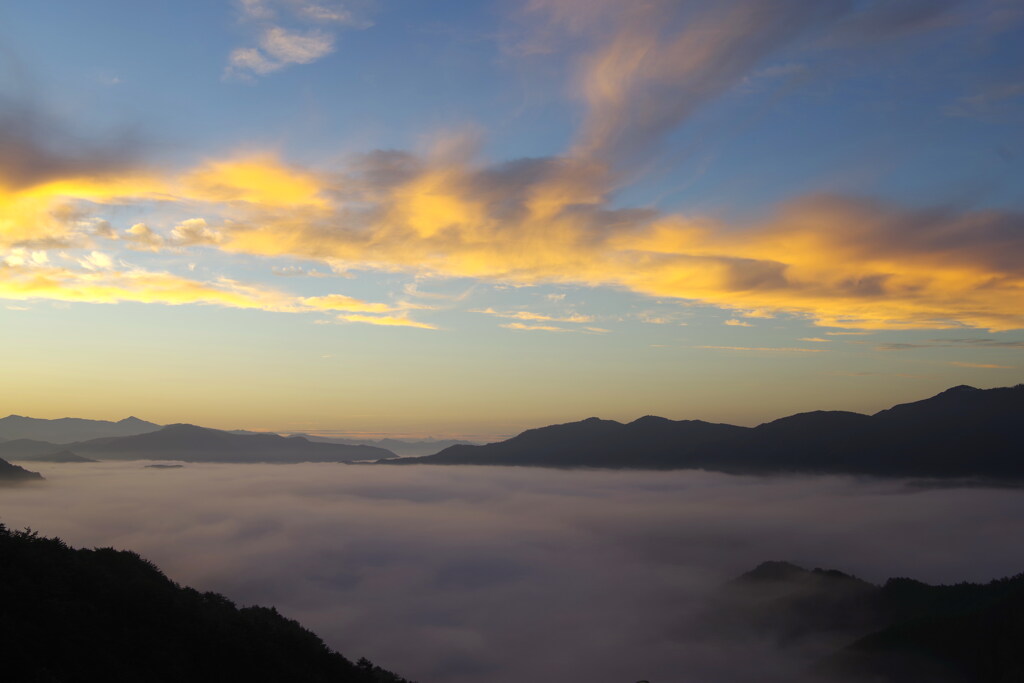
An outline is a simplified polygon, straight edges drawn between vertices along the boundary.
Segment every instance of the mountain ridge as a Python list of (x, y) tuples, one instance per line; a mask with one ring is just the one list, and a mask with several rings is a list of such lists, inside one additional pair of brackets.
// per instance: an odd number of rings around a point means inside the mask
[(919, 401), (897, 405), (870, 415), (844, 411), (812, 411), (799, 413), (750, 427), (690, 420), (675, 421), (648, 415), (629, 423), (594, 418), (527, 430), (505, 441), (477, 446), (452, 446), (432, 456), (386, 461), (395, 465), (432, 464), (513, 465), (551, 467), (592, 467), (618, 469), (699, 469), (741, 474), (842, 474), (939, 478), (971, 478), (1024, 481), (1024, 414), (1024, 386), (978, 389), (961, 385)]
[(102, 420), (68, 417), (54, 419), (34, 418), (13, 414), (0, 419), (0, 442), (21, 439), (29, 439), (45, 441), (53, 443), (67, 443), (109, 436), (128, 436), (158, 430), (162, 426), (132, 416), (116, 421)]
[(107, 437), (63, 444), (23, 440), (0, 442), (0, 456), (15, 459), (33, 460), (59, 451), (70, 451), (76, 454), (104, 460), (178, 460), (190, 462), (256, 463), (331, 462), (344, 462), (393, 458), (393, 453), (385, 449), (367, 446), (353, 446), (312, 442), (302, 437), (284, 437), (274, 434), (239, 434), (182, 423), (163, 426), (158, 430), (135, 435)]

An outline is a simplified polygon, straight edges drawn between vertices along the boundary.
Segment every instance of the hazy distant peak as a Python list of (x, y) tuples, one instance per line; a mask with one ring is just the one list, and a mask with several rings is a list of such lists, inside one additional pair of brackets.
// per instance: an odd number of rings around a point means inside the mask
[(188, 423), (173, 423), (164, 426), (158, 431), (162, 432), (185, 431), (219, 431)]
[(26, 438), (54, 443), (67, 443), (98, 438), (135, 435), (157, 430), (161, 426), (140, 419), (133, 416), (119, 421), (97, 420), (69, 417), (54, 419), (35, 418), (18, 415), (11, 415), (0, 420), (0, 441)]

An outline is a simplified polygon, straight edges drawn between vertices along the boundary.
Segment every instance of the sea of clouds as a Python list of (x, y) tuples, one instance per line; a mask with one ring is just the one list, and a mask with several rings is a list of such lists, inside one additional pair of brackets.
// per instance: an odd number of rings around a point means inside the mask
[(763, 642), (726, 639), (705, 632), (698, 617), (720, 585), (766, 560), (789, 560), (804, 566), (837, 568), (877, 583), (891, 576), (909, 576), (931, 582), (985, 581), (1024, 570), (1024, 490), (967, 487), (931, 488), (895, 481), (833, 477), (743, 477), (701, 472), (621, 472), (437, 466), (391, 467), (327, 464), (277, 465), (190, 464), (180, 469), (152, 469), (139, 462), (33, 465), (47, 481), (0, 490), (0, 523), (58, 536), (74, 546), (111, 546), (138, 551), (178, 583), (223, 593), (240, 604), (274, 605), (351, 658), (363, 656), (421, 683), (504, 683), (574, 681), (592, 683), (675, 682), (730, 683), (795, 681), (807, 660)]

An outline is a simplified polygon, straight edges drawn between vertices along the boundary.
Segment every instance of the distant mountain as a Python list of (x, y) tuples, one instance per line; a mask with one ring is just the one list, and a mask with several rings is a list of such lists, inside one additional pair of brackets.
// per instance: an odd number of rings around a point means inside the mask
[(29, 439), (45, 441), (53, 443), (66, 443), (104, 437), (129, 436), (158, 430), (161, 426), (132, 416), (116, 422), (75, 418), (42, 419), (11, 415), (0, 420), (0, 441), (8, 441), (18, 439)]
[(0, 457), (10, 460), (31, 460), (37, 457), (63, 450), (62, 446), (58, 444), (49, 442), (31, 439), (16, 439), (10, 441), (0, 442)]
[[(20, 461), (40, 462), (63, 463), (92, 463), (97, 461), (93, 459), (83, 457), (65, 449), (41, 454), (21, 456)], [(41, 442), (32, 442), (36, 444)]]
[[(456, 445), (478, 445), (477, 443), (463, 440), (439, 439), (426, 438), (421, 440), (392, 438), (376, 439), (363, 439), (343, 437), (329, 437), (304, 433), (287, 433), (285, 437), (302, 437), (312, 442), (348, 445), (361, 445), (382, 448), (391, 452), (396, 455), (404, 457), (431, 455), (451, 446)], [(246, 430), (229, 430), (231, 434), (250, 435), (264, 435), (269, 433)]]
[(225, 681), (319, 683), (410, 683), (404, 679), (363, 659), (355, 663), (327, 647), (316, 635), (269, 607), (238, 607), (222, 595), (179, 586), (167, 578), (156, 566), (131, 552), (111, 549), (73, 549), (59, 539), (42, 538), (31, 532), (10, 531), (0, 523), (0, 640), (4, 645), (2, 679), (10, 682), (121, 681), (221, 683)]
[(808, 570), (783, 562), (768, 562), (727, 585), (700, 622), (709, 631), (735, 639), (745, 634), (773, 640), (780, 649), (801, 650), (818, 660), (812, 670), (825, 680), (848, 680), (899, 683), (907, 681), (941, 681), (945, 683), (980, 683), (1024, 680), (1024, 605), (1024, 574), (982, 585), (962, 583), (949, 586), (933, 586), (905, 578), (891, 579), (880, 587), (834, 570)]
[(33, 472), (12, 464), (0, 458), (0, 483), (7, 483), (38, 480), (44, 479), (39, 473)]
[(751, 428), (689, 420), (675, 421), (649, 416), (627, 424), (594, 418), (578, 422), (529, 430), (507, 441), (479, 446), (452, 446), (432, 456), (394, 460), (387, 464), (453, 464), (660, 469), (699, 469), (737, 473), (825, 473), (934, 478), (971, 477), (1005, 480), (1024, 480), (1024, 384), (1009, 388), (981, 390), (965, 386), (955, 387), (925, 400), (896, 406), (871, 416), (839, 411), (821, 411), (797, 414)]
[(292, 435), (295, 436), (302, 436), (311, 441), (317, 442), (350, 445), (363, 445), (372, 446), (388, 450), (399, 456), (408, 457), (431, 455), (454, 445), (477, 445), (476, 443), (462, 440), (440, 439), (411, 440), (388, 438), (373, 440), (344, 438), (326, 437), (304, 434)]
[[(70, 444), (66, 447), (78, 453), (104, 460), (127, 460), (150, 459), (201, 462), (254, 463), (343, 462), (395, 457), (390, 451), (374, 447), (316, 443), (301, 437), (284, 437), (273, 434), (237, 434), (185, 424), (173, 424), (152, 432), (133, 436), (96, 439)], [(0, 454), (4, 445), (0, 444)]]

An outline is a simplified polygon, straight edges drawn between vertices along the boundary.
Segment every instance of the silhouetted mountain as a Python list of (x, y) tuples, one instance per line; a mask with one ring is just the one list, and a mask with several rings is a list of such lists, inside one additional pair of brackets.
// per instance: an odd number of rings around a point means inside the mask
[(33, 472), (12, 464), (0, 458), (0, 482), (5, 483), (38, 480), (44, 479), (39, 473)]
[(874, 600), (877, 587), (841, 572), (817, 569), (810, 571), (786, 562), (766, 562), (728, 584), (716, 598), (712, 610), (701, 617), (707, 628), (732, 635), (753, 633), (762, 638), (770, 638), (780, 646), (794, 646), (803, 639), (812, 638), (819, 652), (827, 652), (845, 645), (861, 635), (869, 632), (880, 625)]
[(921, 680), (963, 683), (993, 683), (1024, 680), (1024, 650), (1019, 646), (1024, 636), (1024, 574), (982, 585), (964, 583), (948, 586), (932, 586), (906, 578), (891, 579), (880, 587), (834, 570), (807, 570), (787, 563), (769, 562), (725, 586), (706, 619), (707, 628), (726, 631), (732, 639), (745, 630), (758, 638), (771, 637), (780, 647), (817, 652), (819, 659), (813, 670), (828, 680), (896, 682)]
[(411, 440), (388, 438), (373, 440), (344, 438), (326, 437), (304, 434), (299, 434), (309, 440), (316, 442), (352, 445), (365, 445), (383, 448), (403, 457), (415, 457), (435, 454), (449, 447), (457, 445), (478, 445), (472, 442), (460, 440), (442, 439)]
[(9, 441), (0, 442), (0, 457), (11, 460), (28, 460), (36, 457), (63, 450), (63, 447), (59, 444), (30, 439), (17, 439)]
[(160, 425), (144, 421), (132, 416), (116, 422), (76, 418), (42, 419), (11, 415), (0, 420), (0, 442), (18, 439), (30, 439), (46, 441), (53, 443), (66, 443), (104, 437), (129, 436), (154, 431), (160, 428)]
[(958, 386), (929, 399), (893, 407), (871, 416), (839, 411), (820, 411), (797, 414), (751, 428), (697, 421), (675, 421), (648, 416), (627, 424), (597, 418), (530, 430), (504, 442), (477, 446), (452, 446), (432, 456), (394, 460), (388, 464), (453, 464), (664, 469), (700, 469), (737, 473), (825, 473), (936, 478), (975, 478), (1024, 481), (1024, 384), (1015, 387), (984, 390)]
[[(291, 433), (284, 436), (291, 437), (302, 437), (312, 442), (348, 445), (362, 445), (382, 448), (402, 457), (430, 455), (454, 445), (478, 445), (474, 442), (459, 440), (429, 438), (420, 440), (391, 438), (375, 439), (363, 439), (344, 437), (330, 437), (301, 433)], [(265, 434), (268, 432), (258, 432), (247, 430), (230, 430), (234, 434)]]
[(67, 445), (69, 449), (101, 459), (133, 460), (142, 459), (177, 460), (196, 462), (267, 463), (323, 462), (345, 462), (395, 457), (393, 453), (380, 448), (318, 443), (311, 442), (301, 437), (284, 437), (274, 434), (238, 434), (184, 424), (174, 424), (162, 428), (157, 431), (133, 436), (96, 439)]
[(92, 459), (83, 457), (65, 449), (38, 455), (24, 456), (20, 458), (22, 461), (39, 462), (66, 463), (93, 463), (98, 461)]
[(14, 683), (89, 681), (169, 683), (183, 681), (219, 683), (230, 681), (262, 682), (409, 683), (363, 659), (356, 664), (328, 648), (317, 636), (268, 607), (238, 607), (221, 595), (179, 586), (164, 576), (156, 566), (131, 552), (110, 549), (72, 549), (58, 539), (42, 538), (31, 532), (12, 532), (0, 523), (0, 640), (4, 645), (2, 679)]

